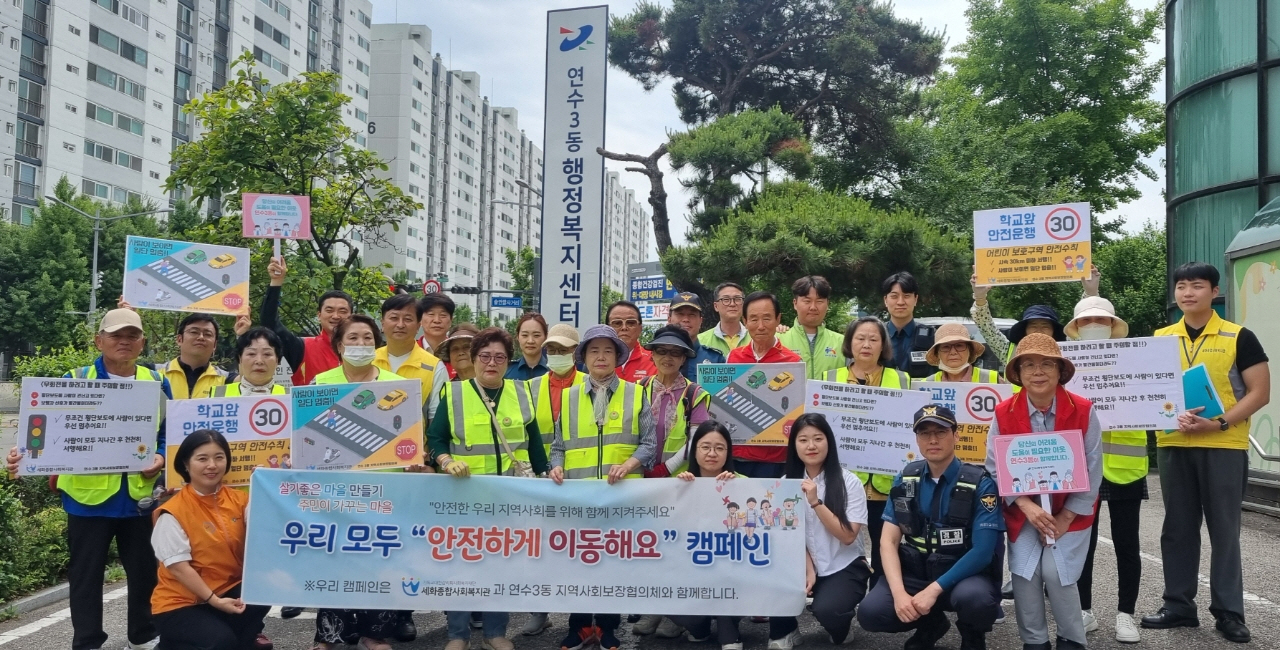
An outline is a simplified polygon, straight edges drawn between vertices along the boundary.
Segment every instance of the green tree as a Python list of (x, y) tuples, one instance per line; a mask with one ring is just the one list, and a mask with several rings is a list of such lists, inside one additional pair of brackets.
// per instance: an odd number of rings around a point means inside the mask
[[(173, 153), (174, 172), (167, 178), (166, 187), (190, 190), (197, 207), (207, 200), (232, 212), (238, 211), (243, 191), (310, 196), (312, 239), (296, 242), (299, 257), (315, 259), (317, 265), (305, 264), (307, 273), (319, 273), (327, 288), (345, 289), (351, 275), (377, 273), (370, 269), (361, 270), (359, 242), (366, 246), (387, 246), (386, 229), (398, 229), (400, 220), (424, 206), (403, 192), (383, 174), (389, 167), (372, 152), (355, 144), (355, 133), (344, 124), (342, 113), (351, 98), (339, 92), (339, 76), (332, 72), (306, 72), (296, 79), (277, 85), (268, 84), (256, 68), (251, 54), (247, 52), (233, 65), (234, 75), (224, 87), (192, 101), (186, 108), (206, 129), (200, 139), (179, 146)], [(228, 216), (232, 220), (239, 225), (239, 216)], [(357, 283), (369, 282), (368, 277), (357, 279)]]

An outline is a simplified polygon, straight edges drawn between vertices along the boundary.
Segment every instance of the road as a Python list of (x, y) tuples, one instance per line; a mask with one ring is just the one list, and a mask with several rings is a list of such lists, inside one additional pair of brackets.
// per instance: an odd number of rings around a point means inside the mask
[[(1254, 636), (1253, 648), (1280, 648), (1280, 547), (1280, 520), (1246, 511), (1242, 533), (1247, 618)], [(1143, 630), (1143, 641), (1138, 647), (1115, 643), (1113, 627), (1116, 593), (1107, 577), (1115, 575), (1114, 555), (1109, 550), (1109, 539), (1100, 545), (1095, 572), (1095, 612), (1099, 614), (1101, 629), (1089, 635), (1091, 649), (1123, 648), (1192, 650), (1237, 647), (1218, 637), (1208, 612), (1207, 575), (1202, 576), (1200, 607), (1201, 628), (1166, 631)], [(41, 650), (70, 647), (71, 628), (65, 601), (0, 624), (0, 646), (5, 650)], [(1159, 561), (1159, 533), (1162, 516), (1158, 479), (1153, 476), (1150, 484), (1152, 500), (1144, 506), (1142, 528), (1144, 571), (1138, 609), (1140, 615), (1154, 612), (1160, 605), (1162, 577)], [(314, 622), (312, 618), (281, 620), (276, 613), (267, 619), (266, 632), (280, 650), (309, 649)], [(553, 627), (538, 637), (520, 637), (518, 630), (525, 620), (525, 614), (513, 614), (509, 634), (518, 650), (555, 648), (567, 629), (565, 614), (552, 615)], [(443, 614), (418, 612), (415, 616), (420, 635), (413, 643), (395, 644), (399, 648), (439, 650), (447, 641)], [(124, 641), (125, 599), (122, 584), (107, 585), (106, 620), (110, 639), (105, 648), (123, 648)], [(624, 623), (619, 635), (625, 650), (674, 650), (693, 648), (688, 642), (630, 635), (630, 624)], [(846, 646), (872, 650), (898, 650), (909, 635), (869, 634), (855, 627)], [(1004, 604), (1010, 618), (998, 626), (988, 638), (990, 649), (1021, 649), (1010, 603)], [(744, 644), (751, 650), (764, 650), (767, 639), (767, 624), (741, 623)], [(810, 614), (800, 619), (806, 647), (828, 647), (828, 640)], [(937, 647), (955, 650), (960, 644), (954, 628)], [(1201, 564), (1202, 574), (1208, 567), (1208, 540), (1205, 532)], [(1109, 526), (1108, 511), (1102, 508), (1102, 539), (1107, 540)], [(479, 632), (472, 639), (472, 647), (479, 649), (481, 641)], [(702, 644), (701, 649), (712, 650), (714, 645)]]

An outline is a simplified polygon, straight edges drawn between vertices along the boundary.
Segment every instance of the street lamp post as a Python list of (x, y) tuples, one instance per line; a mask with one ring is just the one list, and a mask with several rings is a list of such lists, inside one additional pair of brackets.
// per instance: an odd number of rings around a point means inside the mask
[[(543, 206), (539, 204), (524, 203), (515, 201), (490, 201), (491, 204), (505, 204), (531, 208), (541, 212)], [(535, 288), (540, 287), (541, 264), (535, 264), (534, 279), (534, 284)], [(522, 180), (517, 180), (517, 184), (527, 189), (536, 195), (541, 199), (541, 194), (535, 190)], [(535, 292), (531, 300), (533, 306), (533, 310), (537, 311), (539, 307), (539, 295)]]
[(100, 205), (95, 208), (95, 214), (91, 215), (54, 196), (45, 196), (46, 199), (68, 208), (81, 215), (93, 221), (93, 250), (91, 263), (92, 267), (90, 302), (87, 312), (67, 312), (77, 314), (84, 314), (90, 330), (94, 329), (94, 317), (97, 307), (97, 292), (99, 284), (98, 269), (98, 256), (100, 237), (103, 227), (103, 222), (109, 222), (132, 217), (154, 214), (170, 213), (174, 211), (168, 208), (142, 211), (137, 213), (102, 218)]

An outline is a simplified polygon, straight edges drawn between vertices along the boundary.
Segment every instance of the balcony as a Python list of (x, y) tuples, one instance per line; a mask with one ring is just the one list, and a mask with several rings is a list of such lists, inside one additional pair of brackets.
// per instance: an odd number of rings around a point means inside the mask
[(21, 72), (25, 72), (34, 75), (43, 79), (46, 77), (46, 66), (43, 62), (37, 61), (26, 56), (21, 56), (20, 67)]
[(13, 193), (15, 197), (31, 200), (37, 200), (38, 188), (35, 184), (25, 182), (15, 179)]
[(225, 72), (215, 71), (213, 74), (213, 79), (212, 83), (214, 91), (220, 89), (226, 85), (226, 76)]
[(214, 46), (214, 51), (215, 55), (222, 56), (225, 60), (228, 56), (228, 48), (227, 43), (223, 40), (216, 40)]
[(33, 159), (40, 159), (42, 146), (37, 143), (19, 139), (16, 142), (15, 154)]
[(178, 20), (177, 27), (178, 34), (189, 40), (194, 40), (194, 31), (192, 23), (184, 20)]
[(34, 17), (24, 14), (22, 28), (24, 30), (38, 35), (42, 38), (47, 38), (48, 27), (46, 23)]
[(43, 119), (44, 108), (43, 104), (24, 98), (18, 97), (18, 112), (27, 115)]
[(190, 127), (188, 123), (180, 120), (174, 119), (172, 122), (172, 126), (173, 134), (180, 137), (186, 138), (190, 138)]
[(192, 68), (190, 55), (178, 52), (175, 52), (175, 64), (186, 69), (191, 70)]

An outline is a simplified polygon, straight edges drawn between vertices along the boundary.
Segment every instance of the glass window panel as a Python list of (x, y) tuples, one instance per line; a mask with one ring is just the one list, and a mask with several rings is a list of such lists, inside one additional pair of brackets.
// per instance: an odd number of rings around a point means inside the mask
[(1178, 101), (1171, 112), (1173, 145), (1171, 158), (1173, 174), (1172, 192), (1175, 197), (1189, 192), (1224, 183), (1257, 177), (1257, 84), (1253, 74), (1231, 79), (1201, 90)]
[(1257, 55), (1257, 0), (1178, 0), (1172, 7), (1173, 71), (1173, 92), (1177, 93), (1193, 83), (1256, 61)]

